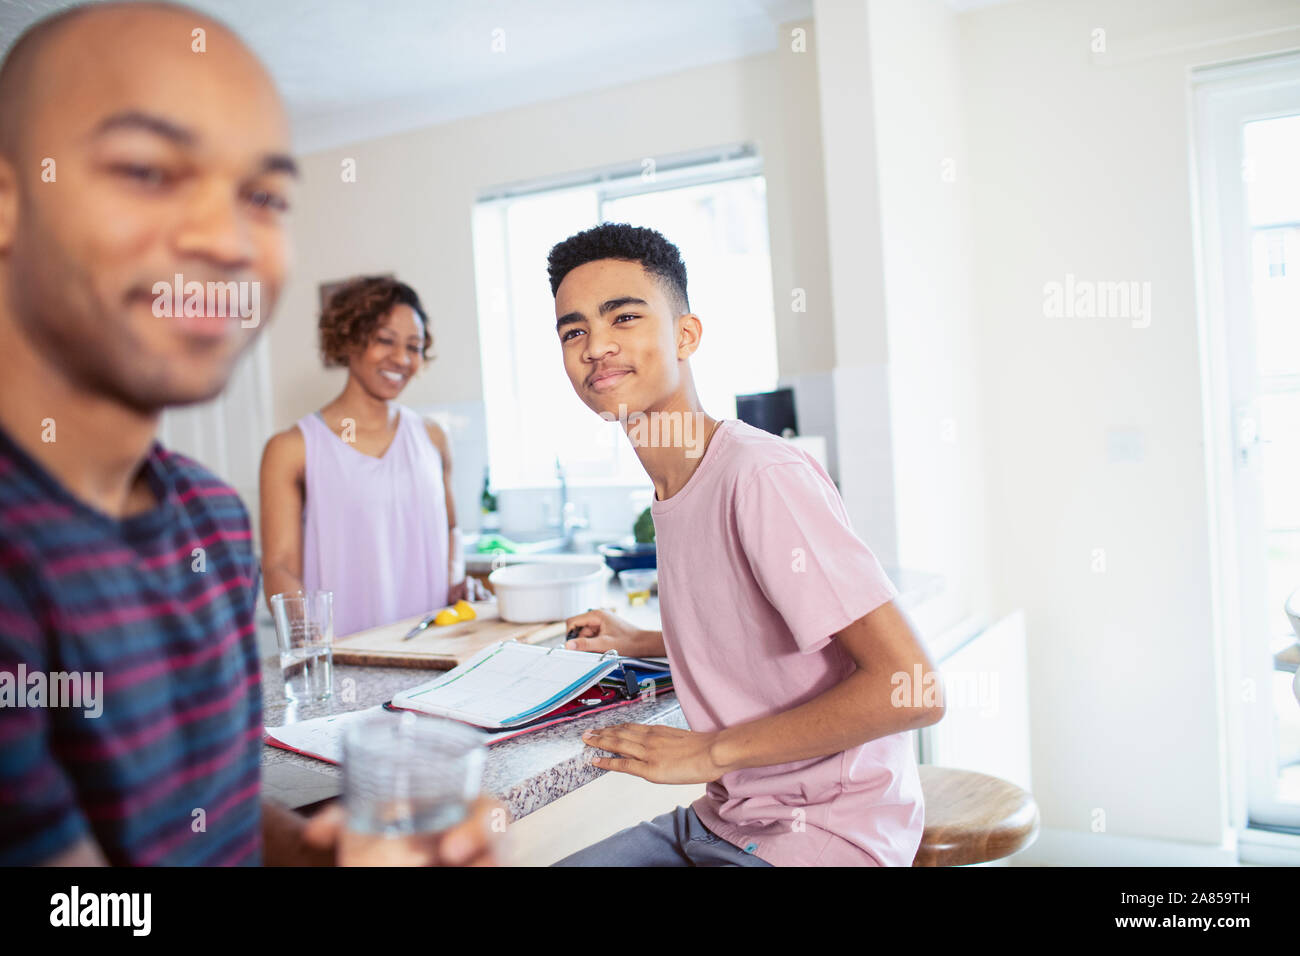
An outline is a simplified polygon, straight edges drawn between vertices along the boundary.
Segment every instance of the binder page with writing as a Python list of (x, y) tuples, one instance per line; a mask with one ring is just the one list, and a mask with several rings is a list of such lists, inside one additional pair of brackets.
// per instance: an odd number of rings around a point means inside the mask
[(449, 717), (486, 728), (503, 728), (532, 719), (572, 700), (617, 667), (620, 659), (613, 651), (600, 654), (505, 641), (485, 648), (468, 661), (444, 675), (395, 696), (392, 702), (394, 707)]

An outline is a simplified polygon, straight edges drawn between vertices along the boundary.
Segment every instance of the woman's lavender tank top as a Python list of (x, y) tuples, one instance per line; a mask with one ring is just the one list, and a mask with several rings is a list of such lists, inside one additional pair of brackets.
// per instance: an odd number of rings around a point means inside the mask
[(306, 446), (303, 563), (304, 588), (332, 590), (336, 637), (430, 611), (448, 603), (448, 525), (441, 456), (419, 415), (407, 407), (397, 406), (400, 419), (395, 439), (381, 459), (364, 454), (332, 432), (317, 412), (298, 421)]

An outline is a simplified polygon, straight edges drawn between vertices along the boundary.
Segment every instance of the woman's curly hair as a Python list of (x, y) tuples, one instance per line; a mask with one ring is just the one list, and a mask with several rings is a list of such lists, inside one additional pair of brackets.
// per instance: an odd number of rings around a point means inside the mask
[(428, 360), (432, 339), (427, 314), (416, 293), (410, 286), (389, 277), (359, 277), (349, 281), (332, 294), (321, 314), (319, 324), (321, 355), (326, 366), (347, 366), (350, 355), (367, 347), (382, 318), (399, 304), (409, 305), (416, 313), (424, 329), (423, 360)]

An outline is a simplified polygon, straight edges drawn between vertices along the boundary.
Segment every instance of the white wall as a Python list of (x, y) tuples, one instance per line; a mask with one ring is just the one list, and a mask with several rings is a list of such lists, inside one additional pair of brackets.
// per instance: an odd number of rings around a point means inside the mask
[(944, 575), (945, 592), (913, 613), (921, 633), (935, 636), (969, 618), (990, 624), (982, 422), (978, 386), (976, 314), (971, 302), (971, 247), (968, 213), (970, 175), (962, 125), (964, 84), (959, 61), (958, 18), (943, 0), (871, 0), (868, 6), (882, 254), (895, 516), (899, 565)]
[(915, 625), (933, 643), (961, 621), (989, 621), (982, 441), (975, 358), (975, 314), (971, 305), (967, 170), (948, 176), (964, 158), (961, 123), (963, 90), (958, 61), (957, 15), (941, 0), (819, 0), (815, 5), (836, 365), (834, 389), (841, 486), (854, 524), (886, 563), (943, 575), (943, 594), (911, 611)]
[(866, 0), (815, 0), (814, 11), (827, 215), (829, 277), (836, 366), (832, 381), (839, 486), (853, 527), (886, 566), (898, 566), (898, 551), (886, 334), (879, 176)]
[[(995, 602), (999, 611), (1025, 607), (1032, 697), (1034, 787), (1045, 826), (1092, 833), (1101, 812), (1106, 832), (1219, 845), (1228, 822), (1210, 601), (1210, 572), (1189, 177), (1188, 66), (1300, 46), (1300, 9), (1283, 0), (1157, 0), (1079, 4), (1030, 0), (967, 13), (960, 18), (967, 159), (975, 234), (975, 294), (987, 424)], [(1081, 279), (1150, 281), (1153, 306), (1149, 328), (1125, 319), (1050, 319), (1043, 314), (1044, 283), (1064, 280), (1068, 272)], [(1090, 50), (1097, 28), (1105, 30), (1105, 54)]]

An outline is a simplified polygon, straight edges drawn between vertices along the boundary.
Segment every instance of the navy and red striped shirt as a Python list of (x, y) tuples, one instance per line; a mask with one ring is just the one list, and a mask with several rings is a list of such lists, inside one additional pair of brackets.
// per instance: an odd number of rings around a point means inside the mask
[[(259, 665), (255, 629), (258, 575), (247, 512), (235, 491), (192, 460), (153, 445), (144, 467), (158, 506), (123, 520), (112, 519), (77, 500), (0, 429), (0, 864), (40, 863), (90, 836), (113, 864), (217, 865), (261, 863), (259, 759), (262, 724)], [(92, 700), (96, 673), (102, 681), (99, 701)]]

